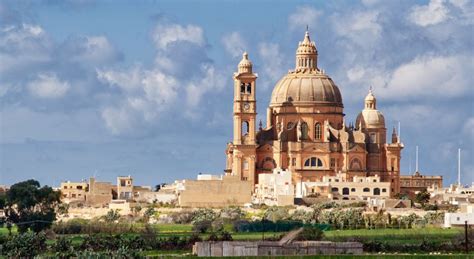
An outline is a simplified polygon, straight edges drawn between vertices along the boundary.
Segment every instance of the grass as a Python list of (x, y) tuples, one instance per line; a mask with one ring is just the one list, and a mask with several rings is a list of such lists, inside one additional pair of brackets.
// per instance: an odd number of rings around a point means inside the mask
[(444, 229), (440, 228), (428, 227), (430, 228), (402, 229), (368, 229), (346, 230), (337, 230), (325, 231), (325, 239), (331, 241), (347, 241), (356, 238), (377, 241), (388, 241), (401, 244), (408, 243), (418, 243), (423, 241), (423, 239), (440, 242), (445, 242), (450, 241), (463, 234), (463, 230), (459, 228)]

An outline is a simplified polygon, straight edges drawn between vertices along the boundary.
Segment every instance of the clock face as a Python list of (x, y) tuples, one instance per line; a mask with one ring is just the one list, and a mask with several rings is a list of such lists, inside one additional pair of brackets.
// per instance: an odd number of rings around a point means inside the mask
[(248, 103), (244, 103), (243, 107), (245, 111), (248, 111), (250, 108), (250, 104)]

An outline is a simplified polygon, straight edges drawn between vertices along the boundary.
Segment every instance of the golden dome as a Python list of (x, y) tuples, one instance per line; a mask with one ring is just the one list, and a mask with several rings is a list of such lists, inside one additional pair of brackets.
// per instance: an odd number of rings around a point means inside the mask
[(330, 77), (318, 71), (313, 72), (297, 73), (291, 73), (282, 78), (276, 85), (272, 93), (270, 106), (277, 106), (286, 103), (296, 105), (331, 105), (343, 107), (341, 94), (338, 88)]
[(308, 31), (306, 31), (303, 41), (299, 43), (296, 53), (296, 62), (295, 71), (291, 71), (278, 82), (274, 88), (271, 98), (270, 106), (278, 106), (284, 104), (301, 105), (305, 106), (324, 105), (343, 107), (341, 94), (338, 88), (329, 76), (317, 68), (317, 51), (315, 43), (310, 40)]

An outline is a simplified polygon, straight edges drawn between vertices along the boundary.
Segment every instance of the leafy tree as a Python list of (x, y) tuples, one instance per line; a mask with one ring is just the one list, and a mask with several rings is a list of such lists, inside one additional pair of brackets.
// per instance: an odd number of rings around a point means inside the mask
[(429, 202), (430, 198), (430, 194), (427, 190), (423, 190), (423, 191), (418, 192), (415, 197), (415, 201), (423, 206), (425, 203)]
[(289, 218), (289, 213), (287, 208), (282, 207), (272, 206), (265, 211), (264, 216), (265, 219), (275, 222), (281, 220), (285, 220)]
[(319, 228), (310, 226), (306, 226), (302, 229), (304, 230), (298, 234), (297, 240), (302, 241), (318, 241), (322, 239), (323, 235), (323, 233)]
[(113, 210), (112, 208), (111, 210), (109, 210), (105, 216), (105, 221), (110, 223), (113, 222), (117, 221), (120, 217), (119, 210), (117, 209)]
[(35, 180), (28, 180), (14, 184), (7, 192), (6, 197), (5, 211), (8, 220), (17, 224), (19, 233), (23, 233), (30, 229), (35, 232), (38, 232), (51, 226), (52, 222), (57, 219), (55, 210), (60, 203), (60, 191), (55, 191), (50, 187), (46, 186), (40, 187), (40, 183)]
[(148, 222), (151, 217), (155, 215), (155, 210), (153, 206), (149, 206), (151, 207), (148, 207), (145, 211), (143, 215), (144, 217), (144, 221), (147, 222)]

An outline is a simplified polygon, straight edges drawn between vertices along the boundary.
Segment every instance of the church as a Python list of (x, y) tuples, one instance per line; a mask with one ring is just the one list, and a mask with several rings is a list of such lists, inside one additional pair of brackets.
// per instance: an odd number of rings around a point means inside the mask
[(295, 68), (282, 77), (276, 84), (273, 90), (270, 103), (266, 111), (266, 125), (256, 122), (256, 89), (257, 74), (252, 70), (253, 65), (246, 52), (238, 65), (238, 70), (234, 73), (233, 130), (233, 141), (227, 144), (226, 153), (226, 175), (235, 176), (256, 185), (261, 174), (269, 174), (277, 168), (291, 172), (292, 185), (303, 182), (320, 182), (327, 178), (336, 176), (343, 181), (352, 182), (358, 179), (371, 179), (375, 176), (383, 183), (390, 184), (390, 197), (400, 192), (400, 162), (403, 145), (394, 128), (388, 142), (384, 116), (377, 108), (377, 100), (371, 89), (361, 104), (362, 109), (354, 123), (346, 124), (344, 106), (340, 90), (333, 80), (318, 65), (318, 52), (315, 42), (311, 41), (309, 34), (306, 30), (303, 41), (299, 42), (296, 52)]

